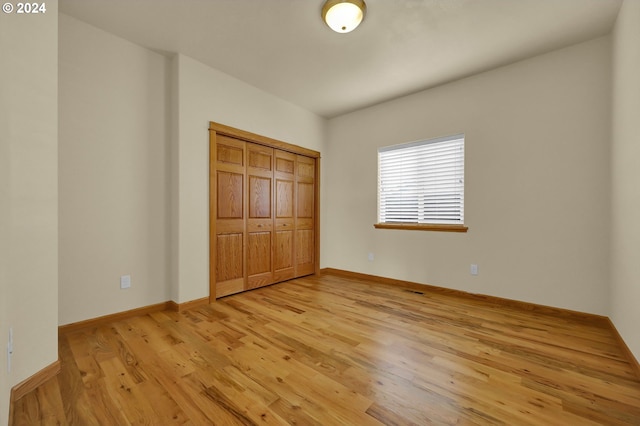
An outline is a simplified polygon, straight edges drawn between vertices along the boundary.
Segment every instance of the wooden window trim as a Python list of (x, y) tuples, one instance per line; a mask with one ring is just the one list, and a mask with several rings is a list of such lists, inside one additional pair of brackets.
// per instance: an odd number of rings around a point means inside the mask
[(469, 228), (463, 225), (451, 224), (423, 224), (413, 223), (409, 224), (403, 223), (377, 223), (373, 225), (377, 229), (386, 229), (409, 230), (429, 231), (450, 232), (466, 233)]

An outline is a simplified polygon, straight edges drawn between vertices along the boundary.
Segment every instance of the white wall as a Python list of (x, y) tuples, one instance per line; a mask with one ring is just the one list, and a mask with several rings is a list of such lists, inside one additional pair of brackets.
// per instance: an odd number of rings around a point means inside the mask
[[(323, 143), (324, 119), (182, 55), (176, 55), (172, 60), (65, 15), (60, 15), (60, 325), (170, 300), (184, 302), (208, 296), (208, 122), (215, 121), (320, 151)], [(132, 289), (119, 290), (119, 276), (131, 273)]]
[(637, 166), (640, 155), (640, 51), (638, 42), (640, 38), (640, 3), (636, 0), (625, 0), (621, 8), (613, 33), (613, 96), (612, 109), (613, 113), (612, 150), (612, 255), (611, 259), (612, 281), (612, 321), (637, 359), (640, 360), (640, 311), (637, 306), (640, 301), (640, 263), (639, 259), (640, 247), (640, 191), (637, 186), (640, 181), (640, 171)]
[[(60, 218), (59, 323), (66, 324), (170, 300), (169, 261), (170, 234), (169, 177), (169, 109), (170, 59), (119, 38), (68, 16), (60, 13), (59, 50), (60, 65), (59, 88), (59, 113), (60, 117), (59, 150)], [(127, 290), (120, 290), (120, 275), (131, 274), (132, 286)]]
[[(325, 159), (329, 170), (325, 175), (326, 196), (323, 201), (326, 212), (323, 237), (322, 262), (325, 266), (599, 314), (608, 315), (609, 236), (610, 39), (605, 37), (556, 51), (330, 120)], [(465, 221), (470, 230), (465, 234), (375, 229), (377, 194), (377, 147), (458, 133), (466, 134)], [(479, 264), (479, 276), (469, 274), (470, 263)], [(374, 262), (366, 261), (369, 251), (375, 254)]]
[[(57, 140), (58, 125), (57, 114), (58, 37), (57, 0), (46, 1), (46, 13), (37, 15), (0, 14), (0, 124), (0, 384), (0, 424), (7, 424), (10, 390), (14, 386), (57, 360), (58, 223)], [(14, 330), (14, 352), (11, 372), (7, 372), (6, 346), (9, 326)]]
[(172, 166), (178, 182), (172, 184), (172, 203), (179, 209), (172, 214), (172, 234), (176, 239), (176, 256), (172, 258), (174, 288), (173, 299), (180, 303), (209, 296), (209, 175), (209, 160), (208, 132), (209, 122), (213, 121), (310, 149), (323, 152), (325, 119), (183, 55), (175, 55), (173, 67), (173, 90), (177, 95), (177, 109), (173, 111), (172, 124), (178, 128), (173, 148)]
[[(9, 296), (9, 267), (11, 224), (10, 225), (12, 191), (10, 179), (11, 175), (11, 163), (10, 159), (12, 142), (9, 132), (9, 116), (10, 104), (5, 93), (8, 89), (7, 82), (8, 74), (4, 67), (0, 67), (0, 424), (7, 424), (10, 392), (11, 387), (7, 370), (7, 360), (6, 343), (8, 339), (9, 328), (12, 321), (8, 311), (10, 304), (8, 300)], [(10, 48), (7, 44), (10, 27), (6, 23), (8, 16), (0, 17), (0, 53), (4, 56)]]
[[(8, 335), (11, 319), (8, 314), (8, 305), (7, 301), (9, 285), (8, 267), (10, 244), (9, 240), (10, 230), (9, 218), (11, 214), (9, 203), (11, 196), (11, 190), (9, 182), (10, 170), (9, 156), (10, 152), (10, 144), (4, 130), (0, 130), (2, 136), (0, 140), (0, 342), (2, 350), (0, 350), (0, 424), (7, 424), (10, 390), (8, 373), (6, 368), (7, 362), (7, 354), (4, 346), (8, 339)], [(5, 113), (7, 106), (0, 100), (0, 129), (6, 129)], [(0, 75), (0, 81), (4, 81), (4, 71)], [(0, 47), (0, 51), (5, 52), (3, 43)]]

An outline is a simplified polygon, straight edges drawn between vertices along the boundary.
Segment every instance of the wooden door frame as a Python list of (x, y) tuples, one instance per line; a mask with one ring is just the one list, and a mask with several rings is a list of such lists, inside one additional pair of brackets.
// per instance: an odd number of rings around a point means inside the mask
[(213, 203), (215, 188), (215, 177), (213, 173), (215, 169), (214, 157), (217, 135), (223, 135), (253, 143), (309, 157), (315, 159), (314, 223), (315, 244), (314, 263), (315, 274), (320, 273), (320, 152), (249, 132), (214, 122), (210, 122), (209, 131), (209, 293), (209, 303), (214, 302), (216, 298), (215, 286), (216, 282), (215, 278), (216, 230), (216, 221), (214, 216), (216, 209)]

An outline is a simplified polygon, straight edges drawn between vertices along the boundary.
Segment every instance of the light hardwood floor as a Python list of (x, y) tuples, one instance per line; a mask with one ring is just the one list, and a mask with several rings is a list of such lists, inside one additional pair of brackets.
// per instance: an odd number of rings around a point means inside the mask
[(15, 403), (14, 424), (133, 425), (207, 424), (388, 425), (470, 424), (489, 425), (640, 425), (640, 384), (609, 326), (603, 321), (589, 321), (570, 315), (550, 315), (437, 292), (416, 293), (404, 288), (333, 275), (298, 279), (221, 299), (213, 304), (181, 312), (164, 311), (60, 335), (59, 345), (62, 373)]

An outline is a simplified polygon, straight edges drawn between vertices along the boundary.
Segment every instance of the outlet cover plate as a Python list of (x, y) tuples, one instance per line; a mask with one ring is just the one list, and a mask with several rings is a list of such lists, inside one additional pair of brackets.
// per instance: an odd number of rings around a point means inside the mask
[(470, 269), (471, 276), (472, 275), (478, 275), (478, 265), (476, 264), (471, 264)]
[(131, 276), (129, 275), (125, 275), (120, 277), (120, 288), (123, 289), (127, 289), (131, 287)]

